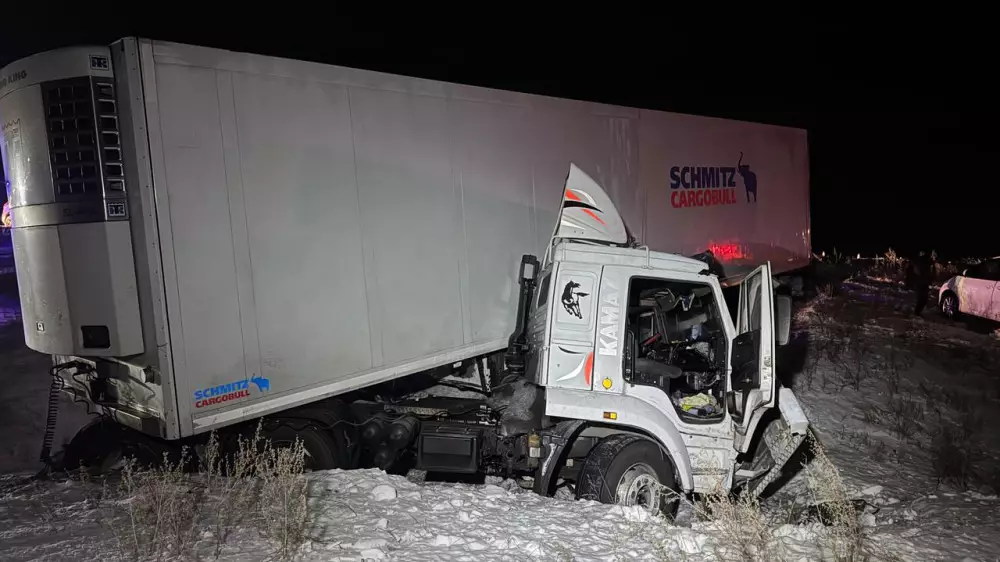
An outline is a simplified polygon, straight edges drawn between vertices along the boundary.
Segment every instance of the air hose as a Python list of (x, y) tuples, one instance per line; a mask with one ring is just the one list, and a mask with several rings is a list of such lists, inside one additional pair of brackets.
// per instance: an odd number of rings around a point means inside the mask
[(51, 466), (51, 451), (57, 426), (60, 392), (65, 386), (64, 382), (60, 375), (62, 371), (74, 367), (84, 371), (92, 370), (91, 366), (78, 361), (71, 361), (53, 366), (49, 372), (52, 381), (49, 392), (46, 423), (39, 460), (47, 466)]

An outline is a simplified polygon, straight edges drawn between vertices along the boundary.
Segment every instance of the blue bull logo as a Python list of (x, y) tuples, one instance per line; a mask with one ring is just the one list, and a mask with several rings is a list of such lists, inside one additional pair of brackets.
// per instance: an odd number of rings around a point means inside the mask
[(270, 386), (269, 379), (257, 376), (252, 376), (250, 382), (256, 385), (259, 391), (270, 391)]

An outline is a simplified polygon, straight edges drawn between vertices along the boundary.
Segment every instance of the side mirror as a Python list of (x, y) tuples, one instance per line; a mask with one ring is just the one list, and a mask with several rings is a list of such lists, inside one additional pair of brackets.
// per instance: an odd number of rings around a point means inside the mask
[(786, 295), (776, 295), (775, 300), (775, 319), (774, 323), (775, 329), (775, 343), (782, 346), (788, 344), (790, 337), (791, 320), (792, 310), (792, 300), (790, 296)]

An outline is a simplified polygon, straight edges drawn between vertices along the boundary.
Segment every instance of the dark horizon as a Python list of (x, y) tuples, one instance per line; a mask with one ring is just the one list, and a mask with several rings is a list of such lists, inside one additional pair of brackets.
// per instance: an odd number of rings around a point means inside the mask
[(835, 30), (833, 24), (780, 25), (770, 34), (755, 26), (760, 36), (753, 42), (712, 42), (695, 33), (663, 33), (673, 39), (662, 47), (656, 34), (643, 29), (617, 35), (602, 29), (601, 41), (589, 41), (564, 30), (588, 29), (577, 21), (553, 29), (537, 22), (513, 33), (513, 28), (433, 29), (416, 25), (386, 25), (370, 18), (339, 17), (321, 36), (312, 31), (256, 33), (193, 27), (159, 28), (129, 22), (42, 33), (16, 32), (0, 36), (0, 66), (38, 51), (83, 43), (106, 44), (122, 36), (134, 35), (567, 98), (798, 127), (809, 131), (813, 251), (878, 254), (891, 248), (906, 256), (922, 249), (935, 249), (944, 258), (1000, 255), (1000, 241), (983, 233), (995, 214), (988, 163), (1000, 147), (994, 131), (1000, 130), (1000, 117), (991, 99), (995, 89), (981, 63), (988, 51), (971, 43), (981, 36), (967, 31), (962, 41), (930, 42), (917, 36), (890, 35), (884, 28)]

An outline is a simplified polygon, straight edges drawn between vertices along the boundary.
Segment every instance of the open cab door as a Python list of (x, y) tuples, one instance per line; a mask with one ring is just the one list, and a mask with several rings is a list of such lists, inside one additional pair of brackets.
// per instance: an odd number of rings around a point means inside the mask
[(737, 322), (737, 333), (731, 353), (730, 387), (727, 393), (727, 406), (736, 428), (736, 449), (745, 453), (752, 439), (754, 430), (767, 409), (775, 405), (777, 395), (775, 369), (775, 318), (774, 297), (770, 263), (766, 263), (746, 276), (740, 287), (740, 298)]
[[(780, 477), (786, 464), (806, 438), (809, 424), (795, 396), (790, 389), (778, 387), (776, 373), (776, 343), (784, 345), (789, 339), (791, 301), (785, 296), (775, 296), (770, 267), (769, 262), (747, 276), (741, 285), (736, 337), (733, 343), (730, 389), (727, 395), (727, 408), (732, 416), (735, 427), (734, 447), (740, 453), (748, 453), (756, 434), (761, 433), (756, 449), (736, 472), (736, 478), (746, 484), (750, 497), (758, 497)], [(761, 420), (768, 411), (776, 406), (781, 414), (762, 425)], [(761, 454), (765, 446), (768, 454)]]

